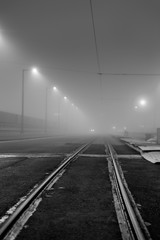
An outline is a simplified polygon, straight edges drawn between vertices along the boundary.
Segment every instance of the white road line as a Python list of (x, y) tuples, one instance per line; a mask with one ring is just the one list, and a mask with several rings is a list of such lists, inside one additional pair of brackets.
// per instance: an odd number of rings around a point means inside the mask
[(78, 154), (79, 156), (84, 157), (104, 157), (102, 158), (107, 157), (109, 156), (105, 154), (85, 154), (81, 153), (83, 154)]
[(54, 137), (38, 137), (36, 138), (30, 138), (22, 139), (8, 140), (0, 140), (0, 144), (3, 143), (17, 142), (26, 141), (32, 141), (45, 139), (56, 138)]
[(22, 157), (34, 158), (49, 157), (57, 157), (66, 156), (70, 156), (70, 154), (60, 153), (8, 153), (6, 154), (0, 154), (0, 159), (3, 158), (7, 158)]

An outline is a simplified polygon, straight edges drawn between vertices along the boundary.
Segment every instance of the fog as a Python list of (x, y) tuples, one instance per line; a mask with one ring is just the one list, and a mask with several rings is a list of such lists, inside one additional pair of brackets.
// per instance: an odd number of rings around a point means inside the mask
[[(27, 117), (35, 119), (35, 124), (40, 118), (43, 130), (62, 134), (87, 133), (94, 129), (96, 133), (104, 134), (109, 132), (115, 134), (127, 132), (155, 132), (160, 125), (160, 111), (159, 107), (160, 97), (160, 34), (159, 30), (160, 24), (160, 4), (158, 0), (148, 1), (130, 1), (80, 0), (13, 0), (0, 0), (0, 111), (18, 115), (16, 128), (21, 129), (22, 111), (22, 102), (24, 101), (23, 112), (24, 116), (24, 129), (28, 130)], [(0, 117), (0, 128), (12, 128), (14, 124), (9, 123)], [(37, 67), (38, 74), (33, 74), (32, 67)], [(147, 102), (143, 105), (139, 102), (143, 99)], [(23, 89), (25, 94), (22, 96)], [(53, 87), (57, 88), (56, 92)], [(23, 80), (24, 85), (22, 89)]]

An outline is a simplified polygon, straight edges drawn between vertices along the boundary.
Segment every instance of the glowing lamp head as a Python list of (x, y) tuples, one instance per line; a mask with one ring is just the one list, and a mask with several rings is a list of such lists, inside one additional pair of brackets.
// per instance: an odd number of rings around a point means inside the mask
[(32, 68), (32, 73), (36, 75), (38, 74), (38, 72), (37, 68), (33, 67), (35, 68)]
[(147, 103), (145, 99), (141, 99), (140, 102), (141, 107), (142, 106), (146, 106)]
[(67, 97), (65, 95), (64, 98), (65, 102), (67, 99)]
[(57, 87), (54, 86), (53, 88), (54, 92), (57, 92), (57, 90), (58, 92)]

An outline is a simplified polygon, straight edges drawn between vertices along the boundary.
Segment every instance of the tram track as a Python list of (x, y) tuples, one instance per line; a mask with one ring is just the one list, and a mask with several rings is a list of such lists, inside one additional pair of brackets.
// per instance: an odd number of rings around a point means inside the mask
[(116, 199), (119, 203), (117, 209), (117, 216), (119, 220), (119, 223), (122, 234), (123, 239), (141, 240), (150, 239), (151, 239), (150, 235), (137, 208), (131, 195), (128, 189), (126, 189), (126, 185), (127, 185), (124, 178), (122, 170), (119, 165), (117, 159), (117, 155), (115, 151), (111, 145), (107, 144), (110, 154), (110, 164), (112, 165), (110, 169), (112, 168), (112, 174), (113, 178), (111, 179), (112, 185), (112, 186), (116, 192)]
[[(85, 170), (89, 163), (99, 164), (98, 162), (103, 162), (103, 166), (105, 166), (105, 162), (104, 159), (107, 159), (108, 163), (108, 169), (110, 181), (111, 181), (113, 198), (119, 224), (119, 228), (121, 231), (121, 235), (123, 240), (151, 240), (151, 238), (131, 195), (127, 188), (127, 184), (125, 181), (122, 169), (118, 163), (118, 156), (115, 152), (111, 144), (105, 143), (105, 151), (103, 154), (103, 144), (99, 145), (95, 145), (90, 142), (85, 144), (79, 148), (62, 160), (60, 164), (49, 176), (28, 194), (25, 200), (20, 203), (9, 217), (0, 226), (0, 239), (6, 240), (15, 239), (30, 217), (37, 208), (42, 199), (43, 194), (51, 198), (49, 191), (53, 189), (53, 185), (64, 175), (65, 171), (71, 168), (67, 167), (78, 158), (83, 162), (83, 167)], [(76, 175), (75, 164), (71, 172), (75, 175), (75, 179), (80, 178)], [(82, 202), (86, 201), (90, 201), (86, 199), (82, 199)], [(79, 163), (80, 170), (82, 167), (81, 163)], [(60, 186), (59, 189), (66, 189)], [(97, 177), (94, 181), (99, 181)], [(68, 172), (67, 179), (70, 175)], [(70, 189), (70, 185), (66, 187)], [(97, 186), (97, 190), (98, 190), (100, 186)], [(93, 179), (91, 176), (91, 183)], [(61, 181), (65, 183), (65, 180)], [(104, 175), (103, 180), (104, 182)]]
[(51, 173), (45, 180), (30, 193), (27, 197), (16, 209), (2, 225), (1, 223), (0, 230), (0, 239), (12, 239), (13, 231), (14, 233), (15, 226), (17, 223), (22, 217), (30, 207), (30, 206), (35, 204), (36, 201), (42, 194), (50, 185), (53, 185), (54, 181), (55, 181), (62, 175), (65, 168), (76, 158), (78, 154), (83, 152), (91, 143), (90, 142), (85, 144), (72, 153), (70, 156), (65, 158), (61, 163), (58, 168)]
[(134, 200), (139, 211), (143, 219), (143, 223), (147, 228), (152, 239), (160, 239), (160, 234), (159, 223), (160, 219), (159, 214), (158, 208), (159, 210), (159, 201), (160, 195), (159, 191), (160, 187), (160, 166), (152, 163), (146, 160), (141, 156), (138, 160), (133, 153), (132, 158), (119, 158), (119, 154), (125, 153), (124, 142), (120, 151), (120, 145), (121, 145), (120, 141), (114, 142), (111, 138), (111, 143), (113, 143), (113, 148), (116, 149), (116, 154), (118, 158), (118, 162), (121, 168), (122, 173), (124, 174), (124, 178), (127, 183), (127, 189), (129, 189), (131, 193), (131, 197), (133, 196)]

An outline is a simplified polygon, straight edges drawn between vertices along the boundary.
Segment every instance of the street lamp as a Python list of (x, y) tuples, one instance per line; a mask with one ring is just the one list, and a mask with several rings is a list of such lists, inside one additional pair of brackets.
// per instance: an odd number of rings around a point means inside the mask
[(139, 102), (140, 106), (144, 107), (145, 105), (146, 107), (147, 101), (145, 99), (141, 99)]
[[(143, 113), (143, 110), (148, 104), (147, 100), (144, 98), (142, 98), (137, 101), (137, 105), (134, 106), (134, 108), (137, 112), (137, 110), (141, 112), (142, 111)], [(143, 124), (141, 127), (144, 129), (145, 125)], [(144, 124), (145, 119), (144, 117), (143, 122)]]
[(21, 115), (21, 133), (24, 133), (24, 84), (25, 76), (25, 72), (30, 71), (34, 74), (38, 74), (38, 72), (37, 68), (33, 68), (31, 69), (23, 69), (22, 72), (22, 100)]
[(57, 114), (58, 118), (58, 130), (60, 134), (61, 131), (61, 121), (60, 116), (61, 112), (60, 114), (61, 108), (60, 104), (61, 105), (60, 101), (61, 103), (59, 91), (55, 85), (53, 88), (53, 91), (57, 94), (58, 92), (58, 108), (57, 106), (58, 110), (57, 108), (58, 112), (58, 116)]
[(38, 75), (39, 72), (38, 72), (37, 68), (33, 67), (35, 68), (32, 68), (32, 72), (33, 74)]
[(58, 90), (56, 86), (54, 86), (53, 89), (54, 92), (57, 92)]
[[(58, 92), (58, 90), (56, 86), (52, 87), (54, 88), (50, 87), (51, 88), (46, 87), (46, 94), (45, 109), (45, 133), (47, 133), (48, 118), (48, 91), (49, 89), (53, 89), (54, 92)], [(60, 122), (60, 117), (58, 112), (58, 121)], [(59, 108), (58, 111), (60, 111), (60, 106), (57, 107)], [(60, 125), (60, 123), (58, 124)]]

